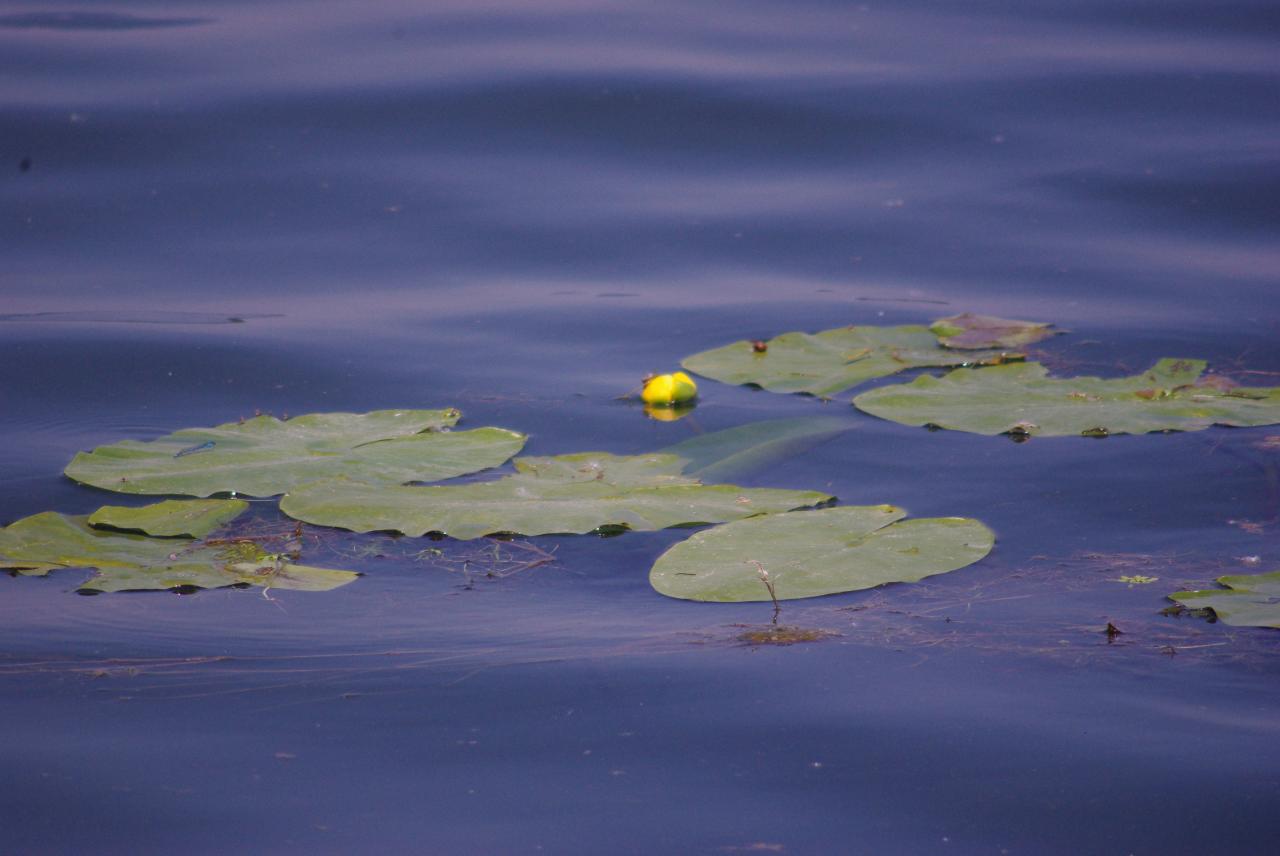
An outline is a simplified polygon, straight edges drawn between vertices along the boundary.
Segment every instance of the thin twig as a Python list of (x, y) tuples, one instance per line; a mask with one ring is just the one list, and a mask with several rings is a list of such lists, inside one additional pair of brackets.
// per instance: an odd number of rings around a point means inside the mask
[(774, 584), (767, 571), (760, 562), (753, 560), (748, 560), (750, 564), (754, 565), (757, 571), (758, 576), (766, 587), (773, 604), (772, 624), (777, 625), (781, 607), (778, 600), (775, 589)]

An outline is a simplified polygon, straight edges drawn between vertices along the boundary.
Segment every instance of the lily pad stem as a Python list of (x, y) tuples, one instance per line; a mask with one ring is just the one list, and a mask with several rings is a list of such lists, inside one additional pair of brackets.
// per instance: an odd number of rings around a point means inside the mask
[(774, 584), (767, 571), (760, 562), (753, 560), (748, 561), (756, 568), (758, 576), (766, 587), (768, 591), (772, 601), (774, 609), (772, 617), (772, 624), (777, 625), (778, 619), (780, 612), (780, 604), (776, 595)]

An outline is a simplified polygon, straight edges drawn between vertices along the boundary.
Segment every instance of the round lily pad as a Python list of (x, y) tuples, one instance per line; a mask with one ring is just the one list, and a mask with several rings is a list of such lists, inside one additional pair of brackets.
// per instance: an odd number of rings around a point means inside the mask
[(668, 549), (653, 565), (649, 579), (655, 591), (671, 597), (701, 601), (748, 602), (771, 600), (770, 586), (778, 600), (798, 599), (864, 589), (894, 582), (910, 582), (965, 567), (987, 556), (994, 544), (994, 533), (979, 521), (963, 518), (931, 518), (904, 520), (906, 512), (891, 505), (842, 507), (774, 515), (735, 522), (702, 531)]

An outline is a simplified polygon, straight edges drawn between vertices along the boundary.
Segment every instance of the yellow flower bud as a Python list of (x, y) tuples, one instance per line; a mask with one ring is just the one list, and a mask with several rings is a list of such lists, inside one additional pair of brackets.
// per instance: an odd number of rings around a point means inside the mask
[(676, 372), (672, 374), (657, 375), (651, 378), (645, 383), (641, 395), (642, 400), (647, 404), (659, 406), (670, 406), (678, 403), (689, 402), (697, 396), (696, 384), (685, 372)]

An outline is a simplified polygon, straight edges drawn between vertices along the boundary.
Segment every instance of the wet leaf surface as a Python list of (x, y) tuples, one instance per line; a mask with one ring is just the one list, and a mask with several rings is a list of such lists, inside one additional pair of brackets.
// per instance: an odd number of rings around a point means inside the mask
[(77, 455), (66, 469), (66, 475), (79, 482), (121, 493), (208, 496), (222, 492), (266, 497), (281, 494), (303, 481), (341, 476), (394, 484), (445, 479), (501, 465), (524, 446), (525, 435), (499, 428), (449, 431), (462, 415), (455, 409), (437, 410), (384, 410), (361, 414), (343, 413), (312, 414), (284, 420), (267, 415), (211, 428), (186, 429), (150, 442), (127, 440)]
[(207, 499), (203, 500), (168, 500), (138, 508), (104, 505), (87, 518), (92, 527), (138, 532), (155, 537), (172, 537), (203, 538), (213, 531), (242, 514), (248, 507), (248, 503), (242, 500)]
[(1054, 335), (1050, 324), (963, 313), (934, 321), (930, 328), (943, 346), (955, 349), (1020, 348)]
[(941, 347), (935, 334), (925, 326), (908, 325), (892, 327), (847, 326), (814, 333), (788, 332), (765, 342), (745, 340), (690, 356), (681, 362), (687, 370), (725, 383), (755, 385), (770, 391), (828, 396), (869, 380), (913, 368), (992, 364), (1019, 357), (1000, 350), (962, 352)]
[(515, 459), (516, 474), (493, 481), (450, 486), (401, 486), (372, 485), (348, 479), (333, 479), (305, 484), (283, 496), (280, 508), (288, 515), (304, 522), (362, 532), (384, 530), (416, 536), (438, 532), (463, 540), (496, 533), (537, 534), (584, 533), (613, 528), (652, 530), (675, 526), (722, 522), (820, 504), (832, 500), (829, 495), (813, 491), (779, 490), (703, 484), (682, 472), (683, 459), (671, 454), (617, 456), (604, 453), (585, 453), (552, 457), (528, 457)]
[(87, 517), (47, 512), (24, 518), (0, 530), (0, 566), (28, 574), (43, 575), (54, 569), (94, 568), (98, 573), (78, 588), (83, 592), (109, 592), (131, 590), (162, 590), (191, 587), (208, 589), (234, 585), (250, 585), (268, 588), (319, 591), (331, 590), (354, 580), (360, 575), (351, 572), (297, 565), (280, 556), (265, 553), (254, 543), (245, 542), (232, 545), (208, 545), (196, 540), (157, 539), (139, 535), (97, 529), (89, 525)]
[(929, 518), (905, 520), (906, 512), (891, 505), (843, 507), (776, 515), (733, 523), (703, 531), (672, 547), (655, 562), (650, 574), (651, 585), (661, 594), (683, 599), (726, 602), (770, 601), (773, 592), (779, 601), (866, 589), (893, 582), (910, 582), (967, 566), (987, 556), (994, 544), (994, 533), (978, 521), (964, 518)]
[(719, 480), (739, 477), (760, 471), (806, 451), (852, 428), (852, 422), (834, 417), (806, 417), (791, 419), (765, 420), (702, 435), (665, 448), (663, 452), (677, 455), (687, 462), (683, 471), (704, 480)]
[(1104, 379), (1095, 377), (1051, 378), (1040, 363), (1020, 363), (973, 370), (956, 370), (942, 377), (922, 376), (910, 383), (886, 386), (857, 395), (852, 403), (867, 413), (906, 425), (931, 426), (988, 435), (1043, 436), (1137, 434), (1160, 431), (1195, 431), (1215, 425), (1254, 426), (1280, 422), (1280, 388), (1251, 388), (1235, 386), (1216, 376), (1204, 377), (1205, 361), (1164, 358), (1148, 371), (1131, 377)]
[(1226, 576), (1218, 578), (1217, 582), (1228, 588), (1177, 592), (1168, 597), (1188, 609), (1198, 610), (1207, 609), (1212, 610), (1219, 620), (1228, 625), (1239, 626), (1280, 628), (1280, 571), (1262, 574)]

